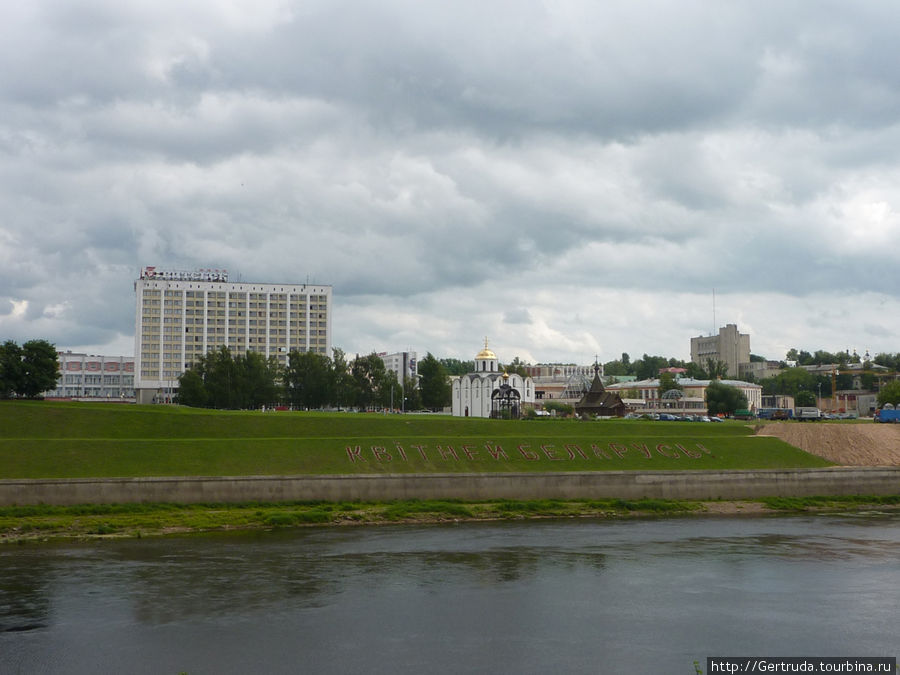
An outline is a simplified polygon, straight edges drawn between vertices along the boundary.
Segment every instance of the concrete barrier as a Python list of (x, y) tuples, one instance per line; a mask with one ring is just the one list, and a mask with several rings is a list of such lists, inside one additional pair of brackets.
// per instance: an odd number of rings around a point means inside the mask
[(401, 499), (589, 499), (614, 498), (633, 499), (650, 498), (702, 500), (828, 495), (900, 495), (900, 467), (832, 468), (815, 469), (712, 471), (618, 471), (596, 472), (423, 474), (211, 477), (173, 477), (86, 479), (0, 480), (0, 505), (67, 505), (97, 503), (216, 503), (258, 501), (385, 501)]

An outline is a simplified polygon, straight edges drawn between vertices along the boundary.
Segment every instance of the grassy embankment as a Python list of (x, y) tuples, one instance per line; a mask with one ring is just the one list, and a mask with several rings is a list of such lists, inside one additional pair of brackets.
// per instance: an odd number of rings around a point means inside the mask
[[(501, 421), (450, 418), (443, 416), (294, 413), (222, 412), (175, 408), (64, 403), (2, 402), (0, 406), (0, 479), (110, 477), (193, 475), (264, 475), (425, 472), (750, 469), (825, 466), (829, 463), (773, 438), (755, 437), (746, 424), (663, 423), (619, 420), (584, 422), (559, 420)], [(620, 517), (624, 515), (704, 512), (706, 507), (698, 502), (611, 499), (566, 501), (408, 501), (387, 503), (167, 504), (92, 505), (70, 507), (26, 506), (0, 508), (0, 541), (96, 536), (145, 536), (181, 532), (263, 528), (309, 524), (336, 524), (507, 519), (539, 517)], [(795, 510), (807, 506), (795, 501), (770, 507)], [(840, 508), (847, 501), (829, 500), (826, 507)], [(874, 497), (867, 504), (881, 503)]]
[(559, 420), (506, 421), (422, 415), (384, 415), (340, 413), (297, 413), (225, 412), (166, 407), (0, 401), (0, 479), (176, 476), (336, 474), (630, 470), (714, 470), (823, 467), (830, 463), (771, 437), (754, 437), (752, 427), (740, 422), (714, 424), (620, 420), (585, 421)]

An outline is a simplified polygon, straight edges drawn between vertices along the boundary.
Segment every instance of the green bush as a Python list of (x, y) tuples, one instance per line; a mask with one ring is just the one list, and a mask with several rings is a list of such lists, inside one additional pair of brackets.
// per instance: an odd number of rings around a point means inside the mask
[(462, 504), (449, 501), (430, 501), (417, 501), (399, 502), (393, 503), (386, 508), (383, 513), (384, 518), (390, 520), (398, 520), (421, 514), (425, 514), (466, 518), (474, 517), (471, 510)]
[(557, 401), (550, 400), (544, 402), (543, 409), (549, 412), (555, 411), (558, 416), (568, 416), (574, 414), (574, 406)]

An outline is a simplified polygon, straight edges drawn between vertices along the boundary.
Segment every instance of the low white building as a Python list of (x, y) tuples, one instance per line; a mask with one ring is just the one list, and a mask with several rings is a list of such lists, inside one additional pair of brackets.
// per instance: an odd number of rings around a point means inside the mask
[(68, 352), (58, 352), (59, 370), (59, 377), (56, 388), (44, 393), (45, 398), (57, 398), (77, 400), (134, 402), (135, 358), (130, 356), (108, 356)]
[(500, 372), (498, 357), (488, 347), (486, 339), (484, 349), (475, 356), (475, 371), (459, 377), (452, 381), (452, 393), (451, 412), (453, 416), (462, 417), (521, 417), (524, 407), (532, 407), (535, 399), (534, 383), (530, 377)]
[[(673, 397), (659, 396), (659, 378), (630, 382), (624, 382), (607, 385), (606, 390), (618, 392), (630, 407), (638, 407), (642, 410), (656, 412), (676, 411), (682, 413), (697, 413), (706, 409), (705, 391), (714, 380), (699, 380), (691, 378), (680, 378), (676, 381), (682, 388), (679, 396)], [(757, 384), (734, 380), (718, 380), (723, 384), (737, 388), (746, 396), (748, 409), (755, 411), (762, 407), (762, 387)], [(636, 397), (625, 398), (629, 392), (635, 393)]]

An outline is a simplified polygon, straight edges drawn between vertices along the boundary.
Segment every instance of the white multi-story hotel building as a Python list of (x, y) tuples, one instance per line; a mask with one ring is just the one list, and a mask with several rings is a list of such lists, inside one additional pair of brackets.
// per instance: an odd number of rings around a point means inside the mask
[(327, 285), (229, 282), (226, 270), (206, 270), (182, 272), (145, 267), (135, 284), (136, 298), (135, 341), (135, 394), (138, 403), (169, 402), (178, 386), (178, 378), (205, 353), (226, 347), (234, 354), (257, 352), (285, 364), (290, 350), (309, 351), (331, 356), (332, 287)]

